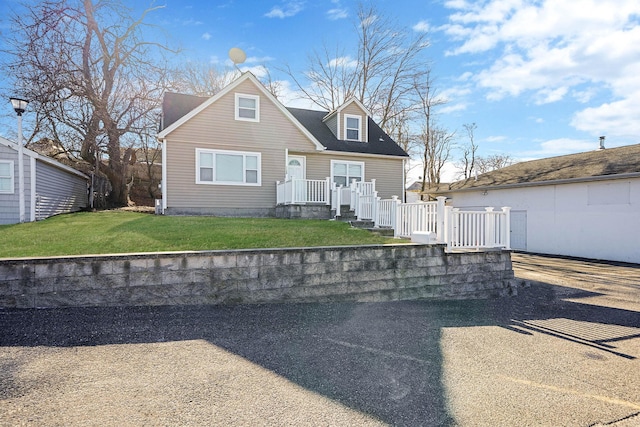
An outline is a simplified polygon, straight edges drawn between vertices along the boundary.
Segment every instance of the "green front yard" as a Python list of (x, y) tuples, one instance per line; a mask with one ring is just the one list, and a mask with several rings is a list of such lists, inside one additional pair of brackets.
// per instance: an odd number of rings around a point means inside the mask
[(39, 222), (0, 226), (0, 257), (23, 257), (167, 251), (294, 247), (377, 244), (384, 243), (398, 243), (398, 240), (378, 236), (367, 231), (354, 229), (345, 223), (322, 220), (287, 220), (268, 218), (228, 218), (159, 216), (141, 213), (118, 211), (105, 211), (94, 213), (79, 213), (56, 216)]

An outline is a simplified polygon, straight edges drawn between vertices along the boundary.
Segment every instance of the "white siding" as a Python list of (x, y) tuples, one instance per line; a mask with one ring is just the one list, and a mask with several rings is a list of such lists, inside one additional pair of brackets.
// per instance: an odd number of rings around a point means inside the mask
[(87, 180), (79, 176), (64, 171), (46, 163), (38, 161), (36, 168), (36, 204), (35, 208), (36, 220), (44, 219), (50, 216), (58, 214), (78, 211), (86, 208), (88, 204), (87, 187)]
[(18, 186), (18, 157), (17, 152), (3, 145), (0, 145), (0, 159), (12, 161), (14, 168), (14, 190), (12, 194), (4, 194), (0, 193), (0, 224), (13, 224), (19, 222), (19, 209), (18, 205), (19, 201)]

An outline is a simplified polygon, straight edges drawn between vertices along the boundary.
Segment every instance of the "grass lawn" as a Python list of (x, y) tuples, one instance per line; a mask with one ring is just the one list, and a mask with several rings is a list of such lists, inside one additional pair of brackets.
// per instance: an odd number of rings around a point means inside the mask
[(364, 230), (353, 229), (346, 223), (323, 220), (288, 220), (268, 218), (230, 218), (159, 216), (141, 213), (118, 211), (103, 211), (92, 213), (88, 212), (60, 215), (38, 222), (0, 226), (0, 257), (22, 257), (119, 253), (193, 250), (293, 247), (399, 243), (394, 239), (381, 237)]

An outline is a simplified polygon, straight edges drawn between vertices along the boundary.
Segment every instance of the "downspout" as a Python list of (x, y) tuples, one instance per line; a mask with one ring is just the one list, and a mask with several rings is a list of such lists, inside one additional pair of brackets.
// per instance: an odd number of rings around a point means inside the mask
[(406, 174), (405, 174), (407, 158), (403, 158), (402, 163), (402, 203), (406, 203)]
[(161, 183), (162, 203), (162, 214), (164, 214), (167, 207), (167, 169), (166, 171), (167, 165), (167, 142), (166, 138), (161, 139), (162, 149), (162, 172), (161, 179), (162, 179)]

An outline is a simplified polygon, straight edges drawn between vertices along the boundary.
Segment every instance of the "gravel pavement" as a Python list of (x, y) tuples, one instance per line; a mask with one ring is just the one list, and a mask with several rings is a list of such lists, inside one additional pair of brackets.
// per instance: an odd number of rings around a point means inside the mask
[(640, 426), (640, 267), (518, 254), (513, 254), (514, 271), (528, 284), (514, 297), (476, 301), (247, 305), (230, 306), (142, 307), (0, 310), (0, 425), (89, 426), (377, 426)]

